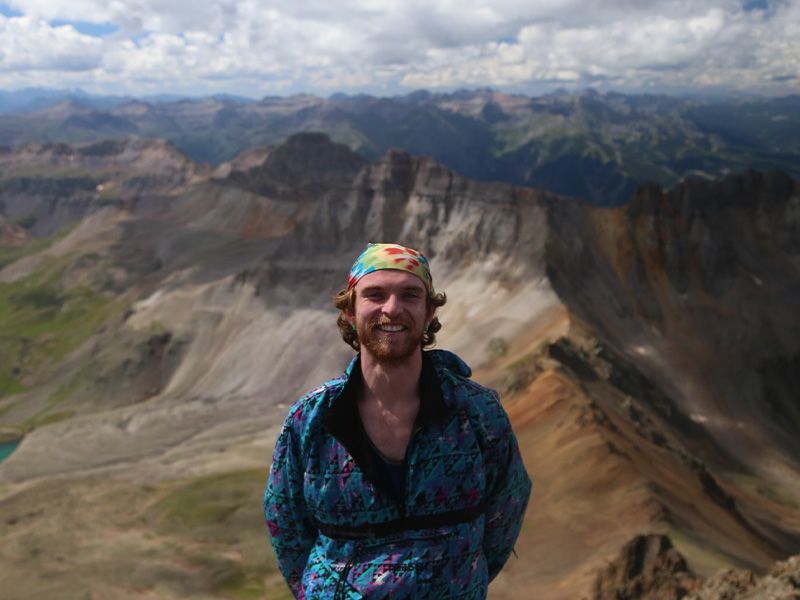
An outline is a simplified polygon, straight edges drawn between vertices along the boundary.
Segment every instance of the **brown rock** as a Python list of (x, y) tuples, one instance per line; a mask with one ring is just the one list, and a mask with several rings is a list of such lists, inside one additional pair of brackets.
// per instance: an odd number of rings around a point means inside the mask
[(687, 597), (687, 600), (732, 600), (740, 598), (755, 586), (756, 580), (752, 572), (747, 570), (727, 569), (723, 569), (707, 580), (701, 589)]
[(21, 246), (26, 244), (30, 239), (30, 237), (26, 231), (18, 225), (10, 222), (0, 214), (0, 243), (13, 246)]
[(632, 600), (636, 599), (665, 600), (680, 599), (699, 585), (700, 580), (689, 568), (683, 556), (675, 550), (669, 538), (664, 535), (650, 534), (636, 537), (623, 547), (619, 555), (604, 569), (598, 573), (591, 599), (596, 600)]
[(797, 600), (800, 596), (800, 554), (775, 564), (768, 574), (761, 578), (756, 578), (750, 570), (738, 569), (723, 569), (705, 581), (702, 587), (687, 595), (684, 600)]

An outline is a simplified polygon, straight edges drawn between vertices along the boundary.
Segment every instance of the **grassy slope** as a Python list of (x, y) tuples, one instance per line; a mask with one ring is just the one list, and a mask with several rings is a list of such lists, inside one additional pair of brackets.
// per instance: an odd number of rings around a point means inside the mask
[[(0, 346), (3, 358), (0, 370), (0, 398), (25, 391), (39, 383), (42, 371), (58, 362), (92, 335), (103, 322), (123, 309), (123, 303), (112, 294), (103, 291), (88, 283), (68, 284), (66, 275), (78, 257), (74, 255), (56, 257), (48, 257), (27, 277), (8, 283), (0, 283)], [(61, 389), (52, 395), (48, 405), (27, 423), (26, 427), (53, 420), (52, 410), (69, 390)], [(44, 248), (49, 241), (41, 240), (27, 247), (21, 252), (6, 251), (2, 256), (18, 258)]]
[(142, 521), (162, 534), (182, 539), (188, 544), (184, 547), (187, 561), (201, 567), (209, 574), (212, 591), (223, 597), (289, 599), (291, 595), (278, 572), (276, 562), (270, 550), (266, 531), (261, 518), (259, 497), (263, 494), (264, 471), (256, 470), (210, 476), (184, 482), (172, 490), (140, 516)]
[(22, 597), (32, 598), (97, 596), (122, 599), (147, 597), (170, 598), (211, 598), (288, 600), (292, 597), (276, 567), (261, 514), (261, 501), (266, 475), (266, 470), (246, 470), (226, 474), (141, 485), (114, 478), (98, 478), (48, 481), (33, 485), (23, 492), (2, 498), (6, 490), (0, 487), (0, 510), (4, 516), (0, 524), (0, 535), (4, 541), (0, 551), (0, 588), (13, 589)]

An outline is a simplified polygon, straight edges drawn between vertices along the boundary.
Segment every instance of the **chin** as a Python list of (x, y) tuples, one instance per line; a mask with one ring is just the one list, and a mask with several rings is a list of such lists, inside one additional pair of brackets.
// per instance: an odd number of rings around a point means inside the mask
[(421, 350), (422, 336), (407, 337), (405, 340), (398, 340), (394, 342), (389, 341), (383, 336), (365, 336), (365, 339), (359, 339), (361, 347), (367, 350), (380, 362), (402, 362)]

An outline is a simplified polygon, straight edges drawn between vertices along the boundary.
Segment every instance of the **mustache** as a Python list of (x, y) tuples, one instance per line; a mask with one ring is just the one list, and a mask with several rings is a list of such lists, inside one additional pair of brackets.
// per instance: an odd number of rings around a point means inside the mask
[(410, 329), (412, 326), (412, 324), (405, 320), (401, 319), (397, 319), (393, 320), (381, 318), (370, 320), (367, 324), (368, 328), (372, 329), (383, 326), (392, 325), (399, 325)]

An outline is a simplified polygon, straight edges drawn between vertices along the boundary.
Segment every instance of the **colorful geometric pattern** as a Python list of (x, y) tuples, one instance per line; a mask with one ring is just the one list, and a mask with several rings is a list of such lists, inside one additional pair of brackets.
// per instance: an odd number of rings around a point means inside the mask
[[(365, 475), (346, 448), (322, 426), (323, 419), (346, 385), (357, 359), (353, 360), (344, 375), (325, 384), (294, 403), (278, 437), (264, 499), (265, 518), (281, 571), (295, 596), (310, 599), (485, 599), (489, 583), (499, 572), (509, 556), (518, 535), (531, 491), (531, 482), (525, 470), (511, 425), (496, 393), (469, 380), (470, 368), (453, 353), (437, 350), (424, 353), (433, 363), (447, 410), (445, 416), (416, 429), (407, 451), (405, 495), (400, 504), (376, 487)], [(400, 532), (366, 540), (341, 540), (325, 536), (317, 530), (316, 522), (350, 527), (389, 522), (404, 516), (433, 515), (472, 508), (484, 502), (488, 508), (480, 517), (466, 523)]]
[(354, 263), (350, 271), (348, 279), (348, 289), (352, 289), (363, 276), (374, 271), (387, 269), (404, 271), (415, 275), (423, 281), (430, 296), (434, 294), (428, 259), (418, 251), (398, 244), (370, 243)]

